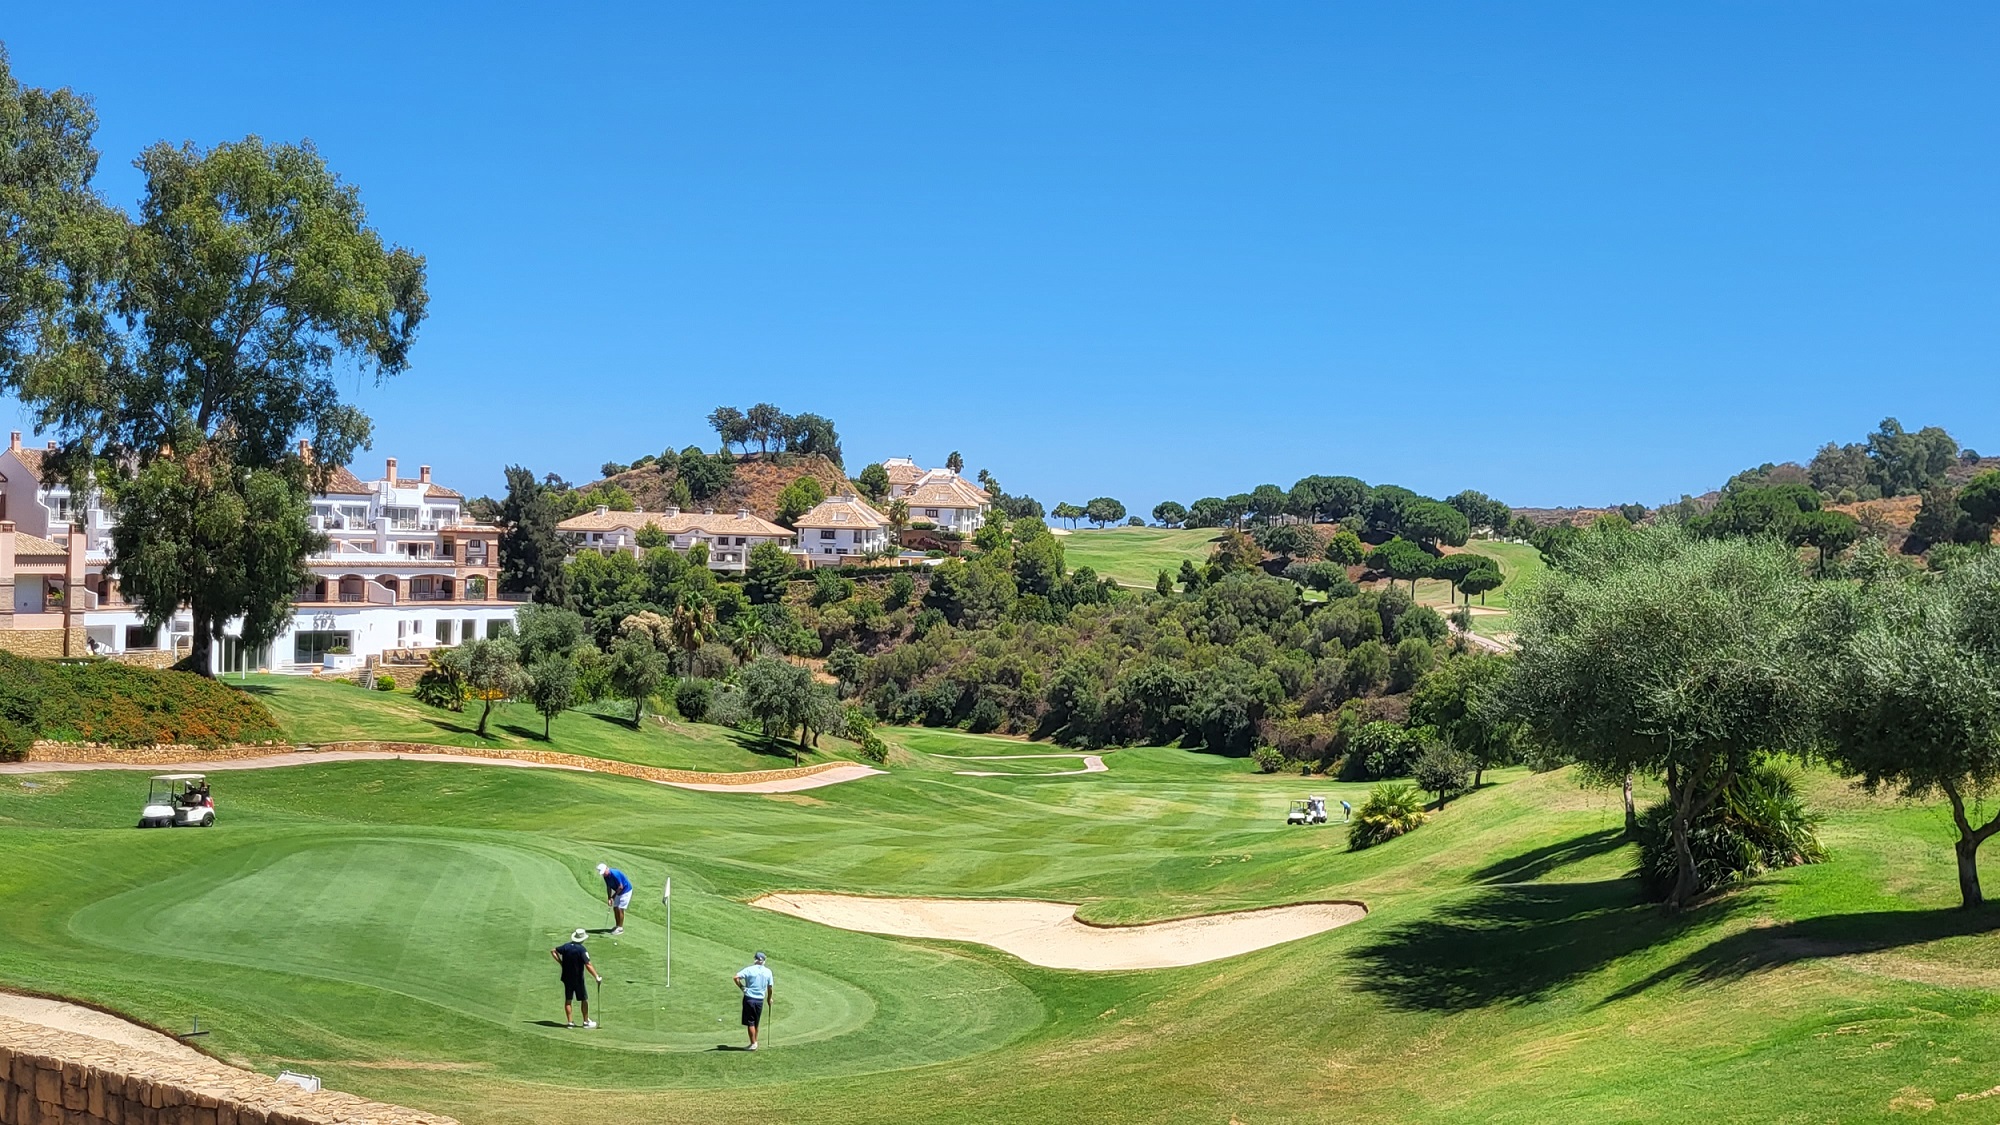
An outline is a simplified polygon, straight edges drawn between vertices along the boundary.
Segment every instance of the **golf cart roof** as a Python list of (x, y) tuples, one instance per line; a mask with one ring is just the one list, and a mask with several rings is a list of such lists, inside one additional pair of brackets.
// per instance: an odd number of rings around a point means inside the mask
[(156, 775), (150, 780), (163, 782), (198, 781), (204, 779), (205, 775), (197, 773), (183, 773), (175, 774)]

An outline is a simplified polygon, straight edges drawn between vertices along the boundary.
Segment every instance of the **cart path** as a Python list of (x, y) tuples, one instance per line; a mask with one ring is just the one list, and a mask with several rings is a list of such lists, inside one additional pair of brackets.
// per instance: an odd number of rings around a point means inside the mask
[(839, 928), (898, 937), (972, 942), (990, 946), (1028, 962), (1050, 968), (1089, 971), (1157, 969), (1205, 963), (1316, 935), (1366, 917), (1366, 907), (1359, 902), (1311, 902), (1133, 925), (1103, 926), (1077, 920), (1073, 904), (1033, 900), (985, 899), (883, 898), (825, 893), (781, 893), (755, 897), (749, 905)]
[(1019, 759), (1081, 759), (1082, 769), (1044, 773), (1022, 773), (1014, 771), (982, 771), (962, 770), (954, 771), (955, 775), (979, 777), (1057, 777), (1109, 772), (1101, 755), (1074, 753), (973, 756), (955, 755), (935, 755), (941, 758), (963, 761), (1007, 761)]
[(716, 772), (716, 778), (744, 777), (746, 781), (699, 781), (682, 779), (701, 775), (696, 771), (670, 770), (597, 759), (589, 766), (566, 762), (422, 750), (392, 751), (368, 750), (324, 750), (300, 752), (283, 752), (210, 760), (162, 761), (139, 763), (108, 761), (27, 761), (0, 763), (0, 776), (103, 770), (141, 771), (151, 773), (184, 772), (206, 773), (362, 761), (414, 761), (483, 766), (558, 770), (626, 776), (686, 790), (752, 794), (777, 794), (813, 789), (885, 773), (872, 767), (853, 763), (828, 763), (793, 771), (756, 771), (738, 775)]
[(0, 991), (0, 1016), (43, 1027), (84, 1035), (124, 1048), (141, 1051), (183, 1062), (212, 1064), (213, 1060), (174, 1037), (101, 1010), (67, 1002)]

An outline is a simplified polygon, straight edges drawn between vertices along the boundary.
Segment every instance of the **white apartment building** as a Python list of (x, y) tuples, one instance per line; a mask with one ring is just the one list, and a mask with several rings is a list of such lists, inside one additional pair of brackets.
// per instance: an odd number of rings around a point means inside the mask
[(796, 552), (808, 566), (839, 565), (855, 561), (851, 556), (883, 552), (891, 546), (888, 519), (854, 495), (850, 493), (829, 498), (796, 520), (798, 539)]
[(739, 508), (732, 514), (718, 514), (711, 508), (695, 514), (670, 506), (655, 514), (642, 511), (619, 512), (600, 505), (593, 511), (560, 522), (557, 529), (579, 550), (642, 555), (637, 536), (641, 528), (652, 527), (663, 533), (673, 548), (685, 554), (698, 543), (707, 545), (709, 569), (732, 573), (745, 571), (750, 550), (762, 543), (775, 543), (789, 552), (796, 546), (794, 532), (753, 514), (746, 508)]
[(907, 504), (912, 525), (930, 524), (940, 529), (959, 532), (969, 535), (982, 526), (992, 505), (987, 493), (946, 469), (935, 469), (927, 472), (899, 496)]
[[(433, 482), (427, 465), (413, 479), (398, 476), (396, 458), (387, 458), (383, 477), (365, 482), (346, 468), (334, 470), (324, 491), (312, 497), (312, 524), (329, 537), (328, 548), (307, 560), (315, 579), (298, 594), (291, 620), (271, 645), (250, 651), (237, 639), (235, 622), (216, 651), (215, 672), (357, 666), (390, 650), (418, 650), (496, 634), (511, 624), (519, 599), (498, 595), (498, 530), (466, 518), (461, 494)], [(17, 432), (0, 458), (0, 519), (11, 523), (17, 539), (39, 552), (42, 541), (67, 547), (79, 536), (84, 547), (79, 588), (52, 594), (52, 576), (38, 579), (43, 603), (81, 611), (86, 651), (108, 655), (152, 654), (163, 661), (188, 652), (192, 623), (184, 612), (155, 630), (120, 593), (110, 562), (110, 535), (116, 516), (92, 495), (76, 501), (66, 487), (41, 472), (46, 450), (24, 447)], [(12, 581), (18, 599), (23, 583)]]

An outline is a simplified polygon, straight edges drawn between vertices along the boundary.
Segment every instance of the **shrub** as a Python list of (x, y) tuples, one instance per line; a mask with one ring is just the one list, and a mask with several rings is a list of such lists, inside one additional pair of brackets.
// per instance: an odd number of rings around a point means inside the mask
[(378, 674), (374, 679), (374, 690), (381, 692), (394, 692), (397, 687), (395, 678)]
[(706, 721), (716, 725), (731, 728), (742, 728), (748, 717), (744, 693), (733, 685), (724, 684), (717, 686), (712, 695)]
[(888, 747), (880, 737), (871, 730), (864, 733), (859, 741), (858, 750), (862, 757), (877, 763), (886, 762), (888, 755)]
[(986, 733), (997, 729), (1004, 723), (1006, 716), (1000, 705), (990, 698), (982, 696), (974, 705), (968, 717), (968, 729), (974, 733)]
[(1408, 782), (1375, 785), (1347, 831), (1350, 850), (1362, 850), (1413, 831), (1427, 820), (1420, 791)]
[(676, 710), (685, 721), (700, 723), (707, 717), (711, 709), (714, 689), (711, 682), (705, 679), (691, 678), (680, 682), (674, 692), (674, 705)]
[(426, 705), (461, 713), (472, 695), (466, 680), (463, 660), (455, 649), (429, 655), (428, 667), (420, 676), (413, 692), (415, 698)]
[[(1691, 827), (1689, 842), (1694, 859), (1697, 889), (1704, 894), (1771, 869), (1821, 862), (1826, 855), (1816, 833), (1820, 818), (1806, 809), (1799, 794), (1797, 771), (1772, 763), (1762, 763), (1743, 773)], [(1664, 802), (1646, 809), (1639, 817), (1640, 876), (1649, 893), (1663, 901), (1673, 889), (1678, 871), (1671, 835), (1672, 809)]]
[(1287, 760), (1285, 754), (1274, 747), (1260, 745), (1251, 751), (1251, 759), (1261, 773), (1274, 773), (1284, 766)]
[(0, 761), (18, 760), (25, 757), (34, 740), (33, 734), (25, 726), (0, 716)]
[(1422, 747), (1410, 732), (1396, 723), (1384, 720), (1376, 720), (1364, 724), (1351, 737), (1346, 775), (1351, 779), (1383, 779), (1408, 775)]
[(1424, 748), (1416, 757), (1411, 770), (1414, 780), (1422, 789), (1436, 794), (1441, 808), (1449, 796), (1465, 791), (1470, 785), (1475, 765), (1470, 755), (1440, 743), (1435, 743)]
[(164, 743), (212, 746), (277, 739), (281, 733), (274, 718), (255, 697), (194, 673), (144, 668), (105, 661), (73, 662), (43, 661), (0, 652), (0, 727), (0, 758), (22, 751), (36, 738), (96, 742), (133, 747)]

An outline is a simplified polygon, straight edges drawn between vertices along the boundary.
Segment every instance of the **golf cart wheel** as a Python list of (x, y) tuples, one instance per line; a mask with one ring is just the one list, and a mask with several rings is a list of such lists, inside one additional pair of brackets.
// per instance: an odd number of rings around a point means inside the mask
[(199, 826), (203, 828), (208, 828), (213, 826), (215, 822), (215, 817), (211, 814), (204, 817)]

